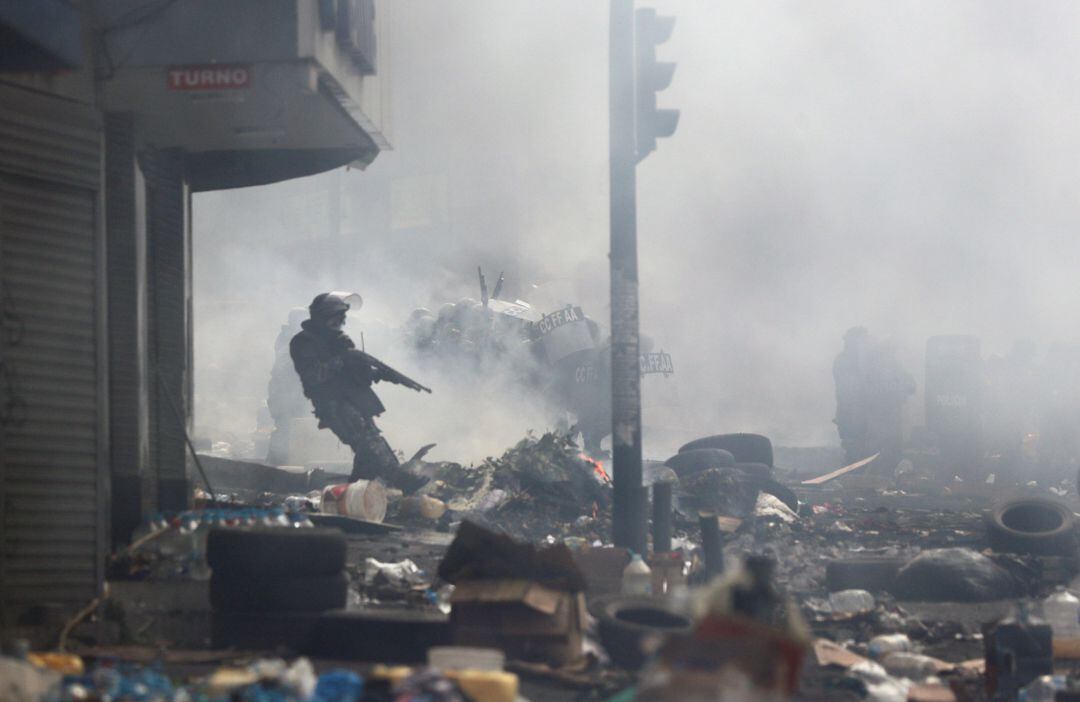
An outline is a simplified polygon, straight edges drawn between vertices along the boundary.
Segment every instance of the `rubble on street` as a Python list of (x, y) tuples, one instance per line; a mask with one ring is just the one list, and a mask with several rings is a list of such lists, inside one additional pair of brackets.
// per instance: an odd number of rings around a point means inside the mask
[[(564, 434), (526, 437), (501, 455), (470, 466), (447, 462), (421, 462), (415, 469), (427, 482), (411, 495), (387, 489), (385, 524), (329, 515), (359, 525), (346, 531), (320, 525), (322, 491), (287, 493), (316, 485), (309, 475), (251, 483), (243, 494), (268, 507), (241, 505), (241, 492), (218, 494), (229, 506), (153, 518), (111, 562), (112, 598), (100, 608), (98, 629), (84, 621), (65, 636), (66, 659), (11, 649), (4, 658), (16, 699), (216, 700), (220, 699), (337, 700), (396, 699), (560, 699), (563, 694), (618, 699), (920, 700), (1047, 699), (1075, 684), (1069, 675), (1080, 653), (1080, 600), (1068, 593), (1077, 571), (1075, 526), (1067, 497), (1035, 487), (1009, 491), (852, 471), (821, 482), (790, 469), (729, 459), (726, 449), (654, 465), (653, 485), (672, 485), (670, 552), (634, 555), (609, 543), (612, 486), (604, 463), (589, 458)], [(718, 539), (719, 553), (708, 554), (708, 539)], [(356, 661), (347, 668), (332, 667), (333, 660)], [(194, 663), (178, 664), (188, 649)]]
[(763, 2), (298, 0), (0, 0), (0, 702), (1080, 702), (1080, 298), (1075, 293), (1080, 172), (1076, 2), (842, 3)]

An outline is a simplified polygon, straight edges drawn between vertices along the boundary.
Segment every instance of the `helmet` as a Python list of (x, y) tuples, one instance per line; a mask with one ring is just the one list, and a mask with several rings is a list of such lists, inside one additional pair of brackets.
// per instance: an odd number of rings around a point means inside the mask
[(438, 312), (437, 318), (440, 323), (448, 323), (451, 319), (455, 312), (455, 305), (452, 303), (444, 303), (440, 308)]
[(409, 323), (414, 324), (420, 321), (420, 320), (433, 317), (431, 311), (426, 308), (421, 307), (413, 310), (409, 317)]
[(353, 304), (358, 309), (362, 304), (362, 299), (358, 294), (338, 291), (333, 291), (316, 296), (309, 307), (309, 312), (312, 318), (319, 318), (326, 319), (336, 314), (348, 311)]
[(856, 326), (848, 329), (842, 338), (846, 341), (853, 341), (868, 336), (868, 330), (862, 326)]

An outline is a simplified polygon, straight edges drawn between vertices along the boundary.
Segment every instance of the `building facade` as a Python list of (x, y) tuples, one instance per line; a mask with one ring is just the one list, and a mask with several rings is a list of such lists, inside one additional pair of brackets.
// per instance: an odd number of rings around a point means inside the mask
[(265, 184), (353, 164), (363, 168), (387, 145), (382, 30), (386, 6), (374, 0), (232, 0), (228, 3), (37, 0), (0, 4), (0, 183), (0, 584), (0, 627), (39, 624), (85, 605), (100, 593), (107, 556), (149, 513), (187, 508), (193, 489), (185, 436), (191, 429), (192, 372), (191, 199), (192, 192)]

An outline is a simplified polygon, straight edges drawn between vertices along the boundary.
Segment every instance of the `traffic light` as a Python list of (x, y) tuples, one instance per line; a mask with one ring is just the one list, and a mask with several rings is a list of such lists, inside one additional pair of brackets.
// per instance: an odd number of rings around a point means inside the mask
[(676, 65), (670, 62), (657, 62), (656, 57), (656, 46), (665, 42), (670, 38), (675, 22), (675, 17), (657, 15), (654, 8), (642, 8), (635, 11), (635, 52), (636, 74), (635, 88), (636, 108), (636, 149), (639, 162), (655, 149), (657, 138), (670, 137), (676, 129), (680, 114), (678, 110), (657, 108), (656, 93), (667, 88), (672, 80)]

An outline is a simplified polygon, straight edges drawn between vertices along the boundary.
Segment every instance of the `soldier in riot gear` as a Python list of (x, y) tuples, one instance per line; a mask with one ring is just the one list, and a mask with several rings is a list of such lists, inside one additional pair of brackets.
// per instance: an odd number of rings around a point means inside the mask
[(288, 462), (291, 427), (292, 420), (308, 416), (310, 406), (294, 369), (290, 354), (290, 340), (300, 330), (307, 311), (304, 307), (290, 310), (287, 323), (283, 325), (274, 345), (275, 351), (275, 360), (271, 372), (266, 405), (275, 425), (269, 440), (267, 462), (273, 465), (282, 465)]
[(865, 380), (867, 360), (868, 331), (859, 325), (848, 330), (843, 337), (844, 348), (834, 361), (833, 374), (836, 387), (836, 414), (834, 419), (845, 454), (845, 459), (850, 463), (871, 455), (867, 442), (866, 397)]
[(900, 459), (903, 448), (903, 409), (908, 397), (915, 392), (914, 381), (896, 357), (896, 349), (891, 343), (872, 338), (862, 326), (849, 329), (844, 335), (844, 348), (834, 361), (833, 372), (836, 388), (837, 409), (834, 421), (837, 427), (846, 458), (850, 463), (880, 452), (880, 464), (891, 470)]
[(373, 421), (385, 408), (371, 387), (374, 382), (384, 381), (398, 383), (417, 390), (430, 391), (358, 349), (343, 329), (350, 300), (360, 305), (359, 295), (338, 293), (322, 293), (315, 298), (309, 308), (310, 318), (302, 323), (302, 330), (290, 341), (290, 354), (302, 384), (305, 396), (311, 400), (320, 428), (328, 428), (354, 451), (354, 462), (351, 480), (380, 478), (393, 485), (403, 487), (410, 483), (410, 477), (402, 470), (397, 457)]

